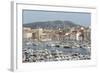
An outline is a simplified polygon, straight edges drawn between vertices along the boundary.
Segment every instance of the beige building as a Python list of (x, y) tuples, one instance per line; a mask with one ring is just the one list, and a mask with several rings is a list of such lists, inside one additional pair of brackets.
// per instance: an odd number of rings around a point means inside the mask
[(23, 30), (23, 37), (26, 38), (27, 38), (27, 39), (32, 37), (32, 33), (31, 28), (28, 28), (24, 27)]
[(34, 40), (41, 41), (51, 41), (52, 38), (51, 37), (52, 33), (51, 35), (52, 31), (51, 30), (41, 29), (43, 28), (34, 29), (28, 28), (24, 28), (23, 30), (23, 34), (24, 38), (30, 39), (28, 38), (30, 38)]
[(34, 40), (41, 41), (53, 41), (51, 40), (55, 41), (59, 41), (68, 40), (66, 39), (71, 40), (90, 40), (90, 29), (89, 28), (87, 29), (82, 27), (80, 28), (73, 28), (68, 32), (63, 32), (62, 30), (58, 30), (46, 29), (39, 28), (33, 29), (24, 27), (23, 30), (23, 34), (24, 38), (30, 39), (28, 38), (30, 38)]

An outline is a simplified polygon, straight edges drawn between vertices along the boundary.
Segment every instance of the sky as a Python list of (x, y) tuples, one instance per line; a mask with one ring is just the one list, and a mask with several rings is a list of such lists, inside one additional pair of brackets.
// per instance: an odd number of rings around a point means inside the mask
[(91, 23), (91, 14), (90, 13), (86, 13), (80, 12), (82, 13), (78, 12), (61, 12), (47, 11), (43, 11), (29, 10), (23, 10), (23, 24), (35, 22), (44, 21), (49, 21), (60, 20), (65, 21), (63, 20), (70, 21), (71, 21), (75, 23), (76, 24), (82, 25), (85, 26), (89, 26)]

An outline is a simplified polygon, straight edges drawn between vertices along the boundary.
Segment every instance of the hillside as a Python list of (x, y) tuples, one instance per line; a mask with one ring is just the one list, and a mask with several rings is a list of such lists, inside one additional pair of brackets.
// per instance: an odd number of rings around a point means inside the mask
[(63, 21), (57, 20), (55, 21), (49, 21), (39, 22), (35, 22), (31, 23), (23, 24), (23, 27), (29, 27), (34, 29), (35, 28), (39, 28), (52, 29), (56, 29), (61, 28), (59, 29), (67, 28), (76, 27), (81, 25), (78, 25), (70, 21)]

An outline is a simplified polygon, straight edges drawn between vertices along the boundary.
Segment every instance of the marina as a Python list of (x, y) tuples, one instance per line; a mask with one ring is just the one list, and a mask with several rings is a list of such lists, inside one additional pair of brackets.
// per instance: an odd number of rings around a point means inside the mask
[[(74, 46), (76, 45), (76, 42), (75, 40), (73, 46), (73, 48), (71, 44), (69, 46), (67, 43), (63, 43), (58, 41), (59, 42), (55, 42), (51, 41), (53, 42), (47, 41), (49, 42), (45, 41), (47, 42), (38, 42), (32, 41), (34, 42), (30, 41), (24, 41), (23, 46), (24, 44), (23, 51), (23, 62), (40, 62), (45, 61), (43, 62), (54, 61), (60, 61), (67, 60), (65, 61), (74, 60), (90, 60), (90, 58), (91, 52), (90, 54), (91, 48), (88, 48), (86, 44), (89, 44), (85, 42), (78, 43), (80, 44), (77, 43), (78, 46)], [(80, 45), (82, 46), (80, 48), (79, 44)], [(70, 43), (72, 43), (73, 41), (71, 42), (70, 40)], [(84, 45), (86, 46), (83, 46)]]

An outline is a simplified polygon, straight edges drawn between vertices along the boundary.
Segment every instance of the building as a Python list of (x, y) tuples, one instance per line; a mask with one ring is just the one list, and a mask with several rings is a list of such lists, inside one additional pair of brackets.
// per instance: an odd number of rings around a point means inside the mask
[(23, 38), (27, 38), (28, 39), (32, 37), (32, 33), (31, 28), (25, 27), (23, 29)]
[(37, 29), (26, 28), (27, 27), (23, 28), (23, 36), (24, 38), (29, 39), (40, 41), (51, 41), (52, 37), (51, 34), (52, 36), (52, 31), (50, 30), (39, 28), (38, 29), (36, 28)]

